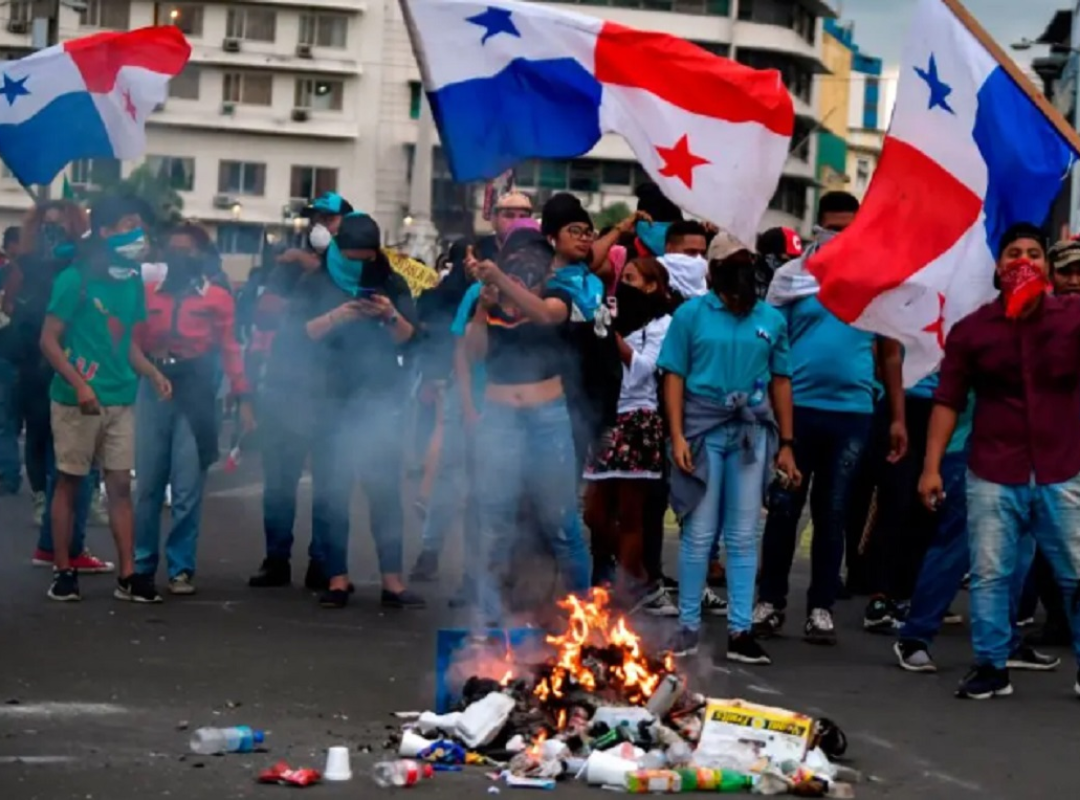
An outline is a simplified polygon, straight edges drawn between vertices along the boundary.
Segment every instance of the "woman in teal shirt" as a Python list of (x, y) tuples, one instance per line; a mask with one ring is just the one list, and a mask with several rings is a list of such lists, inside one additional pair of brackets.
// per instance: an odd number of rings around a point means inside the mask
[(679, 562), (680, 598), (680, 631), (672, 649), (675, 656), (697, 653), (701, 622), (700, 597), (705, 589), (711, 545), (722, 529), (728, 554), (729, 622), (728, 659), (750, 664), (767, 664), (771, 661), (750, 634), (758, 551), (757, 530), (765, 487), (773, 476), (773, 463), (785, 480), (797, 484), (801, 479), (793, 459), (792, 402), (787, 325), (780, 312), (757, 299), (754, 280), (756, 257), (744, 249), (721, 259), (710, 258), (709, 273), (713, 292), (686, 302), (673, 317), (657, 366), (666, 372), (664, 392), (672, 446), (671, 505), (683, 526)]

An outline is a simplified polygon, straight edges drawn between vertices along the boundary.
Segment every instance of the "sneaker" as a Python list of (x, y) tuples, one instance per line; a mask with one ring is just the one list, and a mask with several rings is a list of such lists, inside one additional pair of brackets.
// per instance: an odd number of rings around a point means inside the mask
[(772, 603), (760, 602), (754, 607), (752, 618), (752, 631), (755, 636), (766, 638), (778, 635), (784, 623), (786, 616), (784, 610), (776, 608)]
[(975, 665), (962, 682), (955, 693), (958, 698), (981, 700), (1012, 695), (1013, 691), (1009, 678), (1008, 669), (996, 669), (989, 665)]
[(37, 548), (35, 550), (31, 560), (32, 565), (36, 567), (52, 567), (54, 560), (53, 553)]
[(161, 603), (162, 599), (155, 586), (153, 576), (135, 573), (126, 578), (118, 578), (114, 595), (115, 599), (144, 604)]
[(752, 665), (771, 665), (771, 659), (758, 643), (754, 635), (749, 632), (729, 635), (726, 660)]
[(921, 642), (909, 639), (902, 639), (893, 644), (893, 650), (898, 660), (899, 666), (904, 670), (915, 673), (927, 673), (936, 672), (937, 668), (931, 657), (927, 646)]
[(393, 592), (383, 589), (381, 595), (380, 605), (384, 608), (410, 610), (414, 610), (426, 608), (426, 602), (422, 596), (408, 589), (398, 592)]
[(673, 657), (680, 658), (696, 655), (698, 652), (700, 640), (700, 635), (698, 631), (694, 631), (687, 628), (680, 627), (671, 644), (668, 650)]
[(88, 550), (84, 549), (82, 553), (71, 561), (71, 566), (81, 574), (106, 574), (115, 571), (115, 564), (96, 557)]
[(652, 599), (648, 600), (641, 606), (640, 610), (652, 616), (663, 617), (677, 617), (679, 612), (671, 593), (667, 586), (661, 584)]
[(1017, 648), (1009, 657), (1006, 665), (1008, 669), (1014, 669), (1036, 671), (1050, 671), (1060, 665), (1060, 658), (1038, 652), (1032, 646), (1024, 644)]
[(964, 621), (963, 615), (950, 608), (943, 617), (942, 622), (943, 625), (961, 625)]
[(40, 527), (43, 523), (43, 519), (45, 510), (46, 495), (44, 491), (40, 491), (32, 493), (32, 499), (33, 507), (32, 518), (34, 526)]
[(321, 566), (317, 561), (309, 560), (308, 567), (305, 576), (304, 587), (310, 591), (327, 591), (329, 588), (329, 578), (325, 575)]
[(77, 574), (74, 569), (54, 572), (53, 579), (47, 594), (50, 599), (62, 602), (75, 602), (81, 600)]
[(911, 601), (898, 601), (891, 604), (892, 614), (898, 628), (909, 619), (911, 608)]
[(804, 640), (811, 644), (836, 645), (836, 632), (831, 612), (825, 609), (813, 609), (806, 621), (804, 628)]
[(423, 550), (420, 554), (410, 574), (410, 581), (417, 582), (432, 582), (437, 580), (439, 567), (439, 555), (434, 551)]
[(190, 572), (182, 571), (168, 581), (168, 592), (173, 595), (188, 596), (196, 593), (196, 588), (193, 582), (193, 576)]
[(285, 587), (291, 585), (291, 568), (289, 560), (270, 558), (266, 558), (262, 563), (257, 573), (249, 578), (248, 585), (252, 588), (270, 588)]
[(320, 593), (318, 602), (322, 608), (333, 609), (342, 609), (347, 606), (349, 598), (349, 594), (348, 590), (342, 589), (330, 589), (328, 588)]
[(707, 587), (703, 592), (702, 601), (702, 613), (709, 614), (715, 616), (727, 616), (729, 603), (710, 588)]
[(897, 623), (892, 605), (888, 600), (882, 597), (878, 597), (871, 600), (865, 611), (863, 625), (866, 631), (878, 633), (893, 633), (897, 627)]

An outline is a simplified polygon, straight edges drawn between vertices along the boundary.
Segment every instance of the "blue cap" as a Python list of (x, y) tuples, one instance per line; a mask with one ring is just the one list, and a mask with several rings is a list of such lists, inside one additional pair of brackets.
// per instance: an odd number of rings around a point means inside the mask
[(350, 213), (354, 209), (342, 196), (335, 192), (326, 192), (313, 201), (311, 205), (311, 210), (318, 213), (324, 213), (337, 215)]
[(260, 744), (264, 743), (265, 739), (265, 732), (260, 730), (253, 730), (252, 733), (253, 742), (256, 744)]

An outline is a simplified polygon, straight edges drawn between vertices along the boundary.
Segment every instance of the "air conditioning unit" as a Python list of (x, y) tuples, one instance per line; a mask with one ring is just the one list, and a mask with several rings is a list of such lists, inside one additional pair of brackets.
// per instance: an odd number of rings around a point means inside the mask
[(7, 24), (7, 29), (11, 34), (24, 35), (29, 33), (31, 28), (31, 24), (29, 21), (21, 20), (9, 20)]
[(236, 38), (228, 37), (223, 40), (223, 51), (231, 53), (237, 53), (241, 51), (241, 40)]
[(309, 120), (310, 116), (310, 111), (305, 108), (294, 108), (291, 113), (291, 117), (294, 122), (305, 122)]
[(313, 58), (313, 49), (311, 44), (307, 43), (301, 43), (297, 45), (296, 54), (299, 58), (308, 59)]
[(234, 114), (236, 109), (236, 104), (232, 102), (227, 101), (222, 103), (221, 110), (221, 114), (230, 116)]
[(218, 209), (231, 209), (235, 204), (235, 200), (230, 196), (223, 194), (214, 195), (213, 202), (213, 206)]

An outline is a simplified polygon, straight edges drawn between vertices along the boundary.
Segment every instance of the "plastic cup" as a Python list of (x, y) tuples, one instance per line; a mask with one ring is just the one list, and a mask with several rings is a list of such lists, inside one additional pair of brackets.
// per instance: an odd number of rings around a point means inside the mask
[(326, 765), (323, 775), (324, 780), (331, 781), (349, 781), (352, 777), (349, 748), (343, 746), (335, 746), (328, 749)]
[(398, 753), (402, 758), (416, 758), (424, 750), (433, 744), (434, 742), (425, 738), (412, 730), (407, 730), (402, 735)]
[(623, 786), (625, 782), (625, 777), (628, 773), (636, 771), (639, 767), (636, 763), (602, 751), (596, 751), (591, 754), (586, 763), (585, 775), (587, 783), (591, 785), (608, 786)]

